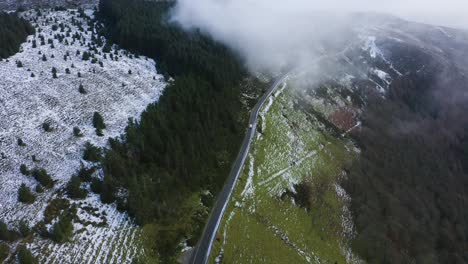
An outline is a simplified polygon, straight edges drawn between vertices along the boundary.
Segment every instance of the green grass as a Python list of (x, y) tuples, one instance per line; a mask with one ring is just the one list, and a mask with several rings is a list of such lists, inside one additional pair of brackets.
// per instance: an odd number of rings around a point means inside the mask
[[(320, 261), (322, 263), (346, 263), (340, 245), (347, 245), (341, 225), (343, 201), (337, 195), (334, 186), (344, 166), (352, 161), (355, 154), (346, 149), (352, 149), (352, 143), (346, 139), (333, 137), (319, 129), (321, 124), (308, 118), (307, 114), (294, 108), (294, 94), (287, 88), (276, 98), (259, 126), (264, 126), (263, 134), (254, 142), (240, 178), (222, 221), (210, 258), (213, 263), (218, 255), (224, 263), (303, 263)], [(303, 180), (307, 180), (318, 191), (311, 201), (312, 207), (309, 212), (295, 205), (291, 198), (281, 199), (281, 194)]]

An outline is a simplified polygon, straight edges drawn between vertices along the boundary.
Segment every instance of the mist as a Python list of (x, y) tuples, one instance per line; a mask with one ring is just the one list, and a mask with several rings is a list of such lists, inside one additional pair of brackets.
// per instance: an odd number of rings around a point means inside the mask
[(317, 1), (311, 0), (296, 0), (282, 1), (260, 0), (178, 0), (172, 14), (172, 20), (177, 22), (187, 29), (197, 28), (209, 34), (215, 39), (229, 46), (240, 54), (252, 71), (273, 72), (298, 64), (309, 63), (319, 57), (323, 49), (341, 45), (353, 34), (348, 27), (357, 16), (349, 16), (358, 12), (370, 12), (381, 15), (388, 14), (408, 20), (430, 24), (452, 27), (468, 28), (468, 17), (465, 13), (468, 8), (468, 2), (464, 0), (449, 0), (443, 1), (425, 0), (394, 0), (390, 1), (366, 0), (356, 0), (352, 1), (338, 0)]

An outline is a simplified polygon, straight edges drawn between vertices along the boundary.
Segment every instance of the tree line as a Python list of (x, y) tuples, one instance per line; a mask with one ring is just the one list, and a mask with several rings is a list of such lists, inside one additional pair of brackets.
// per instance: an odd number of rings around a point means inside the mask
[(18, 52), (22, 43), (25, 42), (28, 35), (34, 34), (35, 31), (33, 26), (27, 21), (21, 18), (15, 13), (8, 13), (0, 12), (0, 59), (8, 57)]

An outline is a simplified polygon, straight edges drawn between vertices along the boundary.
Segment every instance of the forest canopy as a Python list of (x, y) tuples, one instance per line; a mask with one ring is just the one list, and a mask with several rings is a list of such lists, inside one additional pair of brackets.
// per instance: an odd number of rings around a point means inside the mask
[[(105, 35), (117, 44), (138, 54), (150, 56), (156, 60), (157, 70), (165, 75), (174, 77), (157, 103), (149, 105), (139, 121), (130, 120), (123, 136), (119, 139), (110, 139), (111, 149), (105, 153), (102, 163), (105, 174), (103, 181), (97, 184), (103, 202), (117, 201), (119, 208), (128, 211), (140, 224), (152, 227), (155, 239), (150, 246), (152, 251), (158, 252), (163, 262), (174, 262), (178, 245), (183, 238), (189, 238), (188, 244), (194, 245), (203, 227), (213, 201), (228, 175), (232, 163), (240, 145), (246, 124), (242, 122), (247, 116), (247, 111), (240, 102), (240, 85), (247, 74), (239, 60), (230, 50), (197, 31), (185, 32), (177, 25), (166, 22), (167, 14), (173, 4), (166, 2), (154, 2), (135, 0), (100, 0), (100, 17), (108, 30)], [(120, 188), (127, 190), (125, 195), (118, 195)]]
[(18, 52), (21, 44), (26, 41), (27, 36), (34, 33), (35, 31), (31, 24), (25, 20), (18, 17), (16, 13), (5, 13), (0, 11), (0, 58), (6, 58)]
[[(363, 116), (363, 128), (355, 137), (362, 151), (359, 161), (354, 164), (345, 183), (345, 188), (352, 198), (352, 210), (357, 230), (357, 235), (354, 241), (354, 250), (370, 263), (467, 263), (468, 233), (468, 169), (468, 105), (460, 94), (466, 91), (468, 81), (461, 71), (455, 67), (442, 71), (446, 67), (437, 64), (428, 66), (426, 70), (401, 76), (392, 83), (388, 98), (373, 98)], [(454, 102), (448, 99), (451, 95), (461, 99)]]

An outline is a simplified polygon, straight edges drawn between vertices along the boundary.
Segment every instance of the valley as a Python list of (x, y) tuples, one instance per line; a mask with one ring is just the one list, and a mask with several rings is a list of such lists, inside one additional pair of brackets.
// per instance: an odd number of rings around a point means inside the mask
[[(464, 30), (418, 23), (379, 13), (352, 13), (326, 26), (327, 32), (313, 24), (332, 20), (298, 11), (285, 28), (264, 16), (259, 24), (251, 20), (246, 31), (238, 17), (251, 13), (235, 13), (236, 26), (224, 25), (233, 13), (226, 13), (218, 23), (207, 23), (218, 18), (224, 8), (245, 8), (220, 2), (206, 13), (203, 6), (177, 1), (116, 0), (46, 1), (0, 1), (0, 42), (0, 262), (25, 264), (54, 263), (376, 263), (467, 263), (468, 187), (468, 96), (468, 33)], [(289, 17), (285, 9), (276, 12)]]

